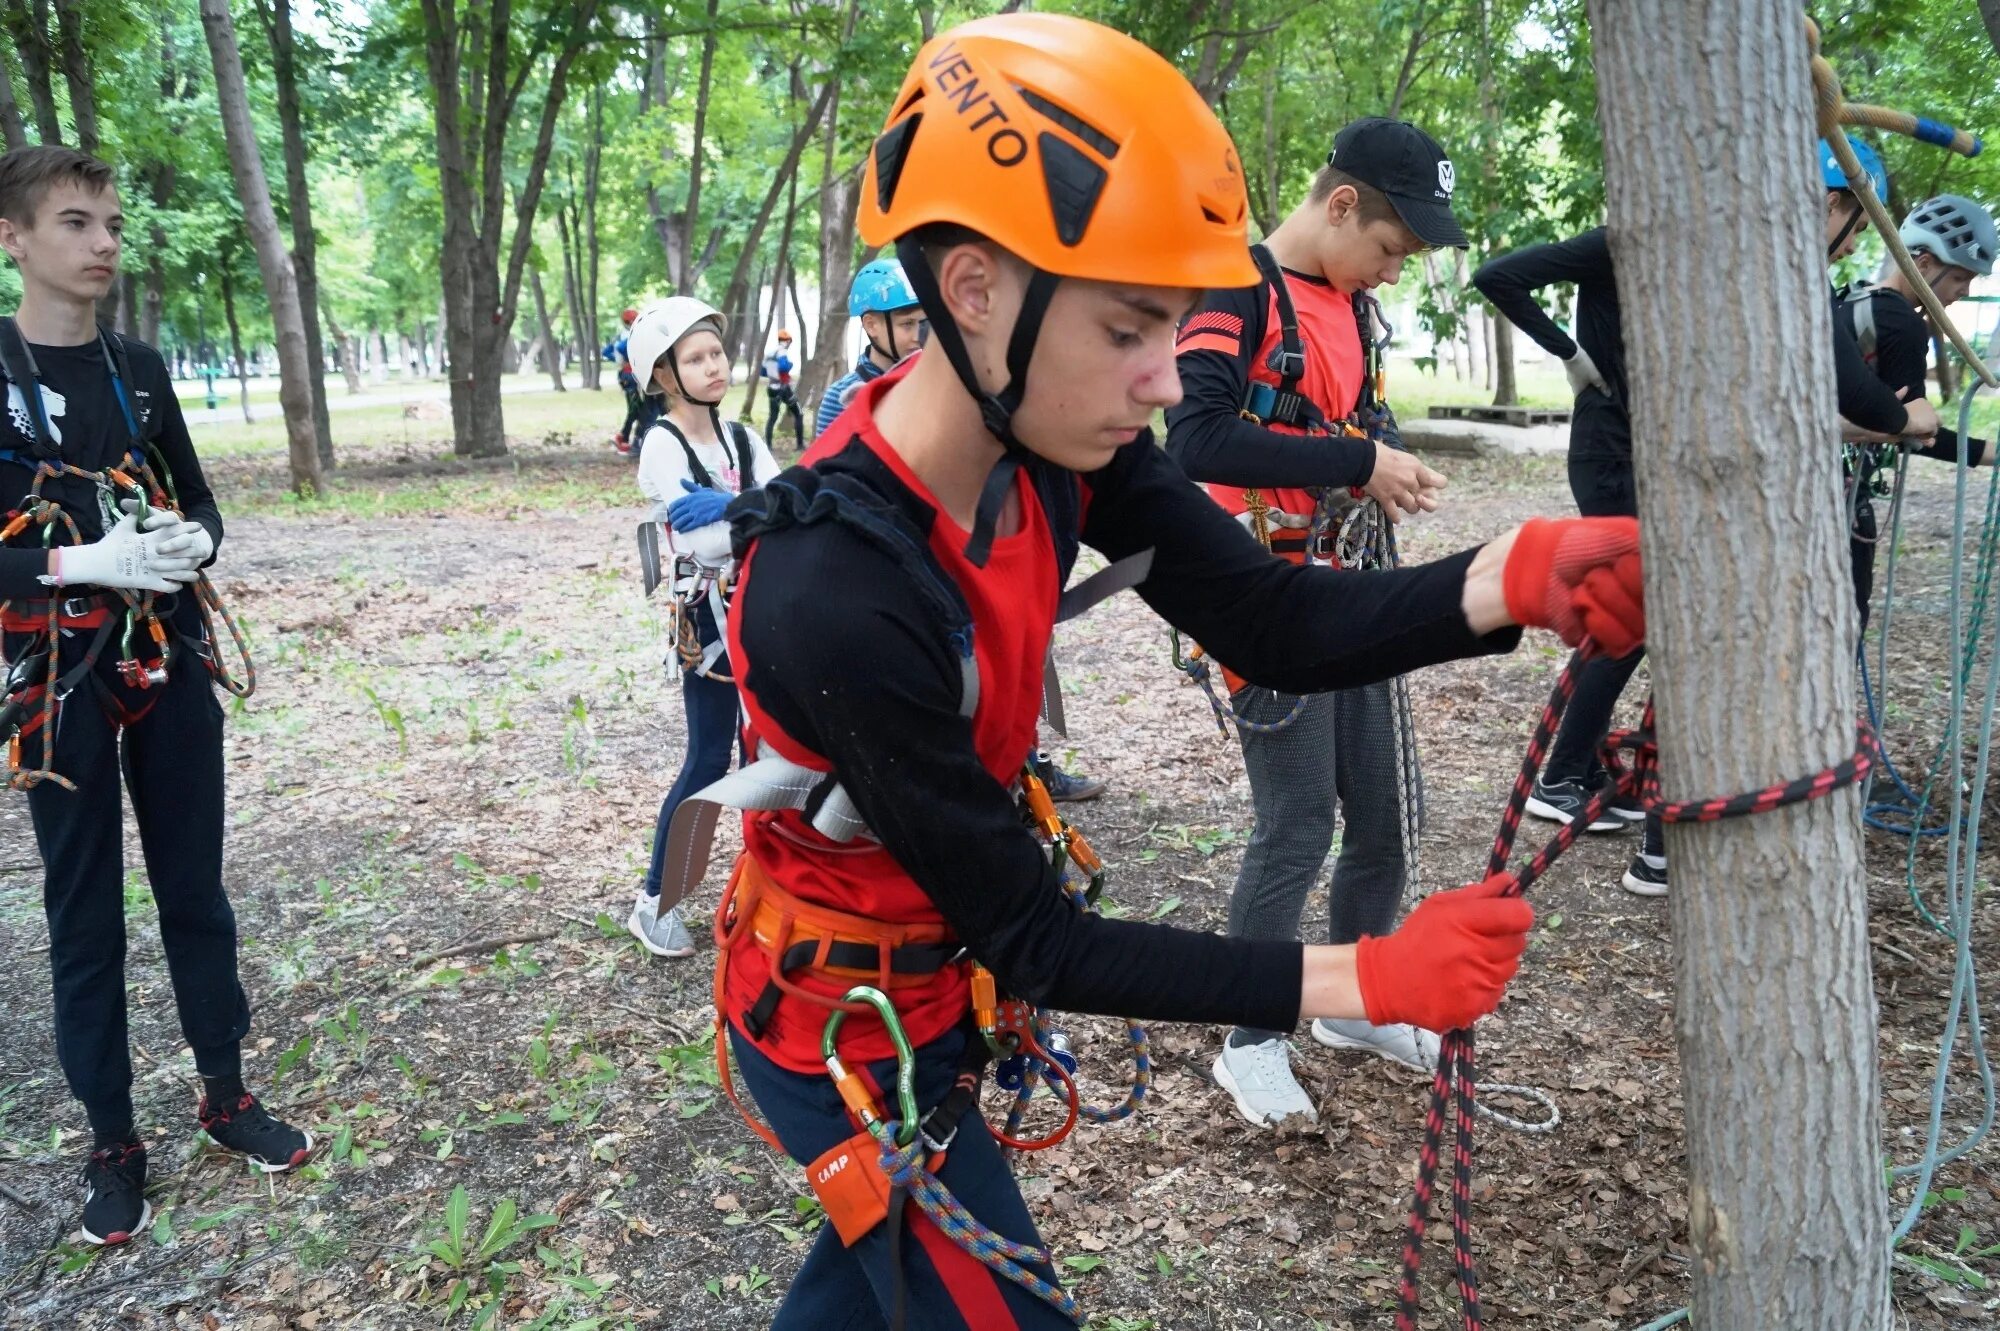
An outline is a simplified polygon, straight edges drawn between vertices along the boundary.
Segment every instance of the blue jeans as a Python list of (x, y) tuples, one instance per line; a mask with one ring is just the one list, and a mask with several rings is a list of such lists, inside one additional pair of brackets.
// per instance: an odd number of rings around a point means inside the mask
[[(908, 1327), (913, 1331), (1074, 1331), (1073, 1323), (1043, 1300), (997, 1275), (955, 1245), (913, 1203), (906, 1206), (906, 1232), (901, 1243)], [(826, 1223), (792, 1283), (771, 1326), (774, 1331), (885, 1331), (894, 1303), (895, 1279), (886, 1224), (877, 1228), (849, 1249)], [(732, 1026), (729, 1035), (741, 1081), (793, 1160), (811, 1162), (858, 1131), (828, 1075), (799, 1075), (776, 1064)], [(978, 1221), (1017, 1243), (1041, 1244), (1001, 1149), (973, 1111), (965, 1117), (937, 1177)], [(916, 1086), (918, 1106), (926, 1112), (942, 1100), (956, 1076), (966, 1036), (962, 1028), (916, 1050)], [(870, 1064), (867, 1072), (877, 1086), (894, 1086), (894, 1061)], [(1055, 1283), (1052, 1269), (1035, 1267), (1040, 1278)]]
[[(681, 769), (659, 810), (649, 867), (643, 885), (646, 895), (659, 896), (670, 825), (675, 812), (685, 799), (728, 773), (733, 748), (738, 744), (738, 694), (734, 684), (688, 671), (681, 677), (688, 738)], [(705, 645), (719, 636), (708, 606), (705, 601), (695, 609), (698, 636)], [(727, 656), (718, 659), (714, 669), (724, 675), (731, 673)]]

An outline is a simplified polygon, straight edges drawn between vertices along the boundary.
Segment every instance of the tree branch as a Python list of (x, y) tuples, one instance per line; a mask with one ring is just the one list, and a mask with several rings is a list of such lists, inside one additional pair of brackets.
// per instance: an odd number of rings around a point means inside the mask
[(510, 327), (515, 316), (524, 265), (533, 241), (533, 222), (546, 179), (547, 163), (552, 150), (553, 134), (565, 98), (568, 73), (583, 49), (589, 29), (595, 18), (601, 0), (576, 0), (573, 21), (562, 51), (551, 70), (547, 94), (527, 176), (517, 203), (514, 236), (502, 289), (499, 321), (503, 327)]

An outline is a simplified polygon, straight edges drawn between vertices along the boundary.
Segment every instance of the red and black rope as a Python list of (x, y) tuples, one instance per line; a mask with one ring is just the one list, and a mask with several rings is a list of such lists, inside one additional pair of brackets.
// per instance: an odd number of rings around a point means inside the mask
[[(1661, 796), (1653, 705), (1648, 700), (1640, 727), (1611, 734), (1601, 757), (1614, 779), (1595, 792), (1582, 811), (1518, 870), (1507, 894), (1522, 895), (1602, 814), (1615, 795), (1628, 795), (1665, 822), (1708, 822), (1753, 815), (1824, 796), (1865, 779), (1875, 764), (1876, 750), (1872, 733), (1863, 721), (1855, 751), (1840, 762), (1811, 775), (1737, 795), (1703, 800), (1667, 801)], [(1403, 1250), (1396, 1325), (1399, 1331), (1416, 1331), (1420, 1310), (1419, 1279), (1422, 1252), (1448, 1109), (1454, 1114), (1452, 1205), (1454, 1263), (1462, 1310), (1462, 1331), (1481, 1331), (1484, 1325), (1473, 1246), (1471, 1210), (1474, 1151), (1476, 1052), (1471, 1028), (1445, 1032), (1434, 1077)], [(1489, 855), (1486, 876), (1504, 874), (1512, 857), (1526, 805), (1562, 717), (1574, 693), (1576, 670), (1596, 652), (1588, 641), (1565, 664), (1532, 735)]]

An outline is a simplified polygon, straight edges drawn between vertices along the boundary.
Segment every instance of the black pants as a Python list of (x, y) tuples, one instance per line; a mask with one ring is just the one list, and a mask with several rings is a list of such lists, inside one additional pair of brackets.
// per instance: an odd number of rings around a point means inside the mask
[(767, 443), (775, 443), (775, 428), (782, 412), (788, 412), (795, 432), (799, 447), (803, 448), (806, 444), (801, 409), (793, 388), (790, 384), (780, 385), (774, 383), (767, 385), (767, 396), (769, 411), (765, 436)]
[(1864, 493), (1857, 497), (1850, 515), (1850, 550), (1855, 594), (1860, 615), (1861, 627), (1865, 632), (1869, 619), (1878, 530), (1878, 522), (1872, 498)]
[[(99, 660), (95, 681), (78, 688), (58, 709), (52, 767), (77, 787), (72, 792), (48, 780), (28, 791), (30, 814), (43, 864), (58, 1057), (70, 1088), (99, 1128), (131, 1122), (125, 975), (124, 868), (120, 776), (131, 797), (182, 1030), (204, 1076), (240, 1072), (239, 1046), (249, 1027), (249, 1006), (237, 976), (237, 926), (221, 882), (224, 805), (223, 714), (204, 663), (184, 647), (166, 683), (144, 694), (128, 689), (115, 677), (115, 641)], [(136, 709), (150, 700), (151, 709), (129, 727), (115, 723), (106, 706)], [(23, 766), (41, 765), (40, 732), (23, 740)], [(88, 631), (63, 643), (66, 652), (82, 652)], [(9, 659), (27, 639), (9, 634)]]
[[(1577, 672), (1575, 690), (1545, 765), (1544, 779), (1550, 782), (1591, 780), (1600, 769), (1598, 753), (1608, 733), (1617, 702), (1644, 655), (1642, 648), (1622, 658), (1593, 658)], [(1637, 516), (1633, 466), (1628, 458), (1572, 453), (1567, 466), (1573, 495), (1583, 516)], [(1658, 820), (1647, 819), (1645, 850), (1657, 854), (1662, 843)]]

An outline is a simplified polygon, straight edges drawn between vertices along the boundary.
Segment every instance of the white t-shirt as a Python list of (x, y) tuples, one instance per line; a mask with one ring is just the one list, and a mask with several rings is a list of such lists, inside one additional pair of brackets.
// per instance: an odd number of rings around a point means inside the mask
[(653, 519), (661, 524), (668, 547), (676, 554), (690, 556), (709, 568), (722, 569), (730, 563), (730, 540), (728, 524), (719, 520), (690, 531), (676, 531), (668, 525), (668, 506), (688, 493), (681, 482), (698, 479), (687, 461), (690, 447), (706, 473), (711, 484), (733, 495), (763, 486), (780, 471), (762, 438), (749, 425), (725, 424), (726, 437), (741, 429), (748, 438), (752, 476), (741, 477), (737, 447), (731, 437), (727, 445), (690, 439), (686, 446), (664, 423), (656, 422), (644, 431), (637, 479), (643, 494), (654, 504)]

